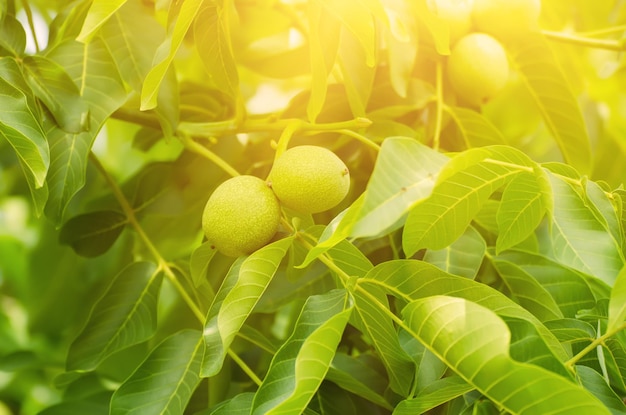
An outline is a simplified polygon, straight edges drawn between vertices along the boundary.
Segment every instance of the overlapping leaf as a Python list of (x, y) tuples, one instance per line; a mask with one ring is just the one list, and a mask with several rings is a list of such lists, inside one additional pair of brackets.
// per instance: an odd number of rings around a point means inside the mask
[[(473, 302), (464, 299), (446, 296), (431, 296), (410, 302), (404, 309), (403, 313), (406, 323), (414, 335), (444, 361), (467, 382), (472, 385), (500, 407), (512, 413), (525, 414), (551, 413), (556, 414), (577, 414), (581, 413), (610, 414), (609, 410), (589, 392), (572, 381), (534, 365), (516, 362), (509, 356), (510, 332), (505, 323), (490, 310)], [(548, 389), (550, 394), (546, 395)]]
[(65, 208), (73, 196), (84, 185), (88, 155), (96, 136), (109, 115), (126, 101), (126, 93), (112, 58), (106, 46), (99, 39), (95, 39), (87, 45), (72, 41), (63, 42), (49, 51), (47, 57), (62, 66), (70, 76), (75, 84), (82, 86), (80, 91), (83, 99), (89, 108), (89, 130), (78, 134), (68, 133), (51, 124), (45, 128), (50, 146), (51, 160), (50, 170), (47, 180), (50, 196), (45, 212), (47, 216), (57, 223), (61, 221)]
[(402, 401), (397, 405), (393, 412), (393, 415), (412, 415), (421, 414), (464, 394), (474, 390), (474, 386), (457, 376), (448, 376), (437, 381), (422, 390), (416, 397)]
[(349, 208), (339, 221), (330, 224), (327, 232), (323, 234), (318, 245), (310, 251), (303, 264), (307, 264), (322, 252), (349, 236), (356, 237), (365, 237), (381, 235), (401, 225), (404, 217), (415, 202), (428, 196), (432, 190), (436, 175), (449, 158), (410, 138), (392, 137), (385, 140), (378, 155), (375, 167), (362, 200)]
[(275, 355), (265, 378), (255, 395), (251, 413), (255, 415), (264, 414), (285, 414), (302, 413), (317, 390), (328, 370), (352, 310), (346, 291), (341, 289), (331, 291), (322, 295), (309, 297), (299, 317), (293, 332)]
[(86, 325), (70, 347), (67, 360), (67, 370), (93, 370), (107, 357), (115, 352), (146, 340), (151, 337), (156, 329), (156, 319), (157, 303), (162, 280), (162, 275), (154, 264), (147, 262), (137, 262), (128, 266), (118, 274), (111, 285), (94, 306)]
[(479, 113), (469, 109), (461, 107), (447, 107), (447, 111), (454, 121), (464, 142), (466, 148), (470, 148), (484, 146), (502, 144), (506, 142), (501, 133), (489, 120)]
[(427, 250), (423, 258), (424, 262), (428, 262), (449, 273), (473, 279), (475, 278), (481, 266), (486, 250), (486, 242), (477, 230), (470, 226), (466, 230), (458, 239), (445, 248), (438, 250)]
[(581, 365), (576, 365), (576, 371), (581, 383), (586, 389), (592, 393), (609, 409), (610, 409), (612, 414), (626, 414), (626, 406), (620, 397), (610, 387), (602, 375), (589, 367)]
[(224, 281), (213, 302), (208, 314), (204, 330), (204, 337), (206, 348), (202, 369), (202, 376), (211, 376), (219, 372), (231, 343), (246, 319), (250, 315), (259, 299), (272, 279), (279, 265), (292, 242), (292, 238), (288, 237), (275, 242), (260, 249), (244, 259), (235, 263)]
[(104, 254), (115, 242), (121, 233), (128, 220), (125, 215), (116, 211), (106, 210), (102, 211), (91, 212), (76, 216), (66, 222), (61, 229), (59, 236), (59, 243), (70, 245), (77, 254), (87, 257), (94, 257)]
[(184, 414), (187, 404), (200, 381), (200, 370), (204, 343), (200, 332), (193, 330), (183, 330), (167, 338), (154, 349), (147, 358), (138, 368), (114, 393), (111, 399), (110, 415), (145, 414)]
[(382, 263), (378, 265), (365, 277), (357, 280), (357, 288), (367, 290), (370, 285), (381, 287), (389, 294), (407, 301), (437, 295), (452, 295), (471, 301), (488, 308), (500, 316), (520, 319), (528, 322), (533, 325), (549, 349), (551, 354), (561, 361), (568, 360), (568, 355), (555, 337), (534, 315), (511, 300), (500, 292), (484, 284), (462, 277), (449, 274), (430, 264), (416, 260), (396, 260)]
[(89, 41), (97, 31), (116, 11), (122, 7), (127, 0), (94, 0), (91, 4), (80, 33), (77, 38), (78, 41), (85, 42)]
[(417, 204), (411, 211), (406, 221), (403, 236), (403, 247), (406, 254), (411, 255), (423, 248), (443, 249), (459, 237), (490, 195), (519, 174), (533, 172), (535, 165), (525, 154), (511, 147), (499, 146), (492, 146), (468, 150), (453, 158), (441, 172), (430, 197)]
[(626, 317), (626, 267), (623, 267), (620, 271), (616, 278), (615, 283), (612, 289), (609, 304), (609, 310), (607, 331), (612, 331), (625, 323)]

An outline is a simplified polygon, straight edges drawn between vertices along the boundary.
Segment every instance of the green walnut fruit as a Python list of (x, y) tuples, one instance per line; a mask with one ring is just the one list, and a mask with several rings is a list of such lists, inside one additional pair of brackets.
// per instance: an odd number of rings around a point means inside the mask
[(509, 75), (509, 64), (505, 50), (499, 42), (489, 35), (482, 33), (472, 33), (460, 39), (452, 50), (447, 62), (447, 73), (451, 84), (458, 96), (468, 103), (477, 106), (486, 102), (500, 91), (507, 82)]
[(255, 251), (268, 243), (278, 230), (281, 213), (279, 203), (274, 193), (265, 181), (257, 177), (244, 175), (228, 179), (217, 187), (210, 197), (204, 209), (202, 220), (203, 229), (208, 241), (214, 245), (216, 249), (225, 255), (235, 257), (248, 254)]
[(331, 151), (323, 147), (308, 145), (304, 145), (291, 148), (285, 151), (275, 162), (270, 173), (269, 180), (276, 195), (282, 204), (286, 207), (305, 214), (321, 212), (333, 208), (343, 200), (348, 192), (350, 185), (350, 178), (348, 169), (341, 159)]
[(520, 38), (529, 31), (537, 28), (541, 9), (541, 0), (475, 0), (472, 15), (476, 26), (479, 31), (491, 34), (503, 40), (508, 40), (516, 38)]
[(453, 44), (460, 38), (469, 32), (472, 24), (472, 0), (429, 0), (428, 5), (431, 11), (448, 24), (450, 35), (450, 43)]

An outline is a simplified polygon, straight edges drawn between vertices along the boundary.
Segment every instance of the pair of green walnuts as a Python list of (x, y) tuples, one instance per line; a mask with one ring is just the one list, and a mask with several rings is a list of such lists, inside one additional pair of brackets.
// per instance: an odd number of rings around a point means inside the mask
[(207, 239), (218, 251), (227, 256), (236, 257), (254, 252), (269, 242), (277, 232), (281, 218), (281, 205), (298, 212), (305, 214), (317, 213), (333, 208), (343, 200), (347, 194), (350, 186), (350, 178), (348, 169), (341, 159), (331, 151), (323, 147), (308, 145), (302, 145), (288, 149), (276, 160), (266, 181), (255, 176), (247, 175), (237, 176), (225, 181), (217, 187), (210, 197), (204, 209), (202, 220), (203, 231)]
[[(502, 43), (523, 41), (525, 35), (537, 28), (541, 9), (540, 0), (433, 0), (436, 14), (449, 25), (451, 40), (454, 44), (447, 62), (447, 72), (448, 78), (458, 97), (470, 105), (479, 106), (494, 97), (505, 85), (509, 77), (509, 64), (506, 52)], [(476, 30), (471, 32), (472, 26)]]

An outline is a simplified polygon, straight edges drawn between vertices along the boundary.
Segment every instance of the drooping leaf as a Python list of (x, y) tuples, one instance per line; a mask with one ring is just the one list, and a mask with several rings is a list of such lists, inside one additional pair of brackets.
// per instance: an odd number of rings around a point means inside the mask
[(156, 329), (156, 315), (157, 301), (162, 279), (162, 275), (154, 264), (147, 262), (136, 262), (123, 269), (116, 277), (111, 285), (94, 306), (85, 326), (70, 347), (66, 364), (68, 370), (93, 370), (107, 357), (115, 352), (149, 339)]
[(579, 193), (568, 183), (550, 173), (549, 177), (553, 195), (554, 211), (551, 219), (551, 235), (555, 257), (563, 263), (585, 273), (595, 276), (610, 286), (614, 284), (618, 274), (624, 265), (624, 258), (619, 244), (585, 204)]
[(525, 154), (511, 147), (499, 146), (477, 148), (466, 151), (455, 157), (442, 170), (430, 197), (417, 204), (411, 211), (406, 221), (403, 236), (403, 247), (405, 252), (409, 257), (422, 248), (441, 249), (446, 247), (460, 236), (491, 194), (521, 173), (531, 171), (535, 165)]
[(77, 38), (78, 41), (83, 42), (88, 42), (94, 35), (102, 25), (106, 23), (109, 18), (126, 3), (127, 0), (94, 0), (91, 4), (80, 33)]
[(275, 242), (260, 249), (241, 261), (234, 264), (217, 294), (209, 311), (204, 330), (204, 337), (206, 348), (202, 369), (202, 375), (207, 377), (216, 374), (220, 369), (231, 343), (246, 319), (250, 315), (259, 299), (271, 281), (278, 267), (292, 242), (292, 238), (288, 237)]
[(59, 236), (59, 242), (62, 244), (70, 245), (77, 254), (87, 257), (94, 257), (104, 254), (115, 242), (121, 233), (127, 223), (127, 219), (125, 215), (119, 212), (110, 210), (104, 210), (82, 214), (74, 217), (67, 221), (61, 229)]
[(61, 65), (43, 56), (34, 55), (23, 58), (23, 65), (25, 78), (37, 97), (41, 100), (51, 113), (59, 127), (68, 133), (80, 133), (89, 129), (89, 110), (81, 95), (79, 88)]
[(265, 378), (255, 395), (251, 413), (255, 415), (261, 414), (302, 413), (325, 377), (351, 313), (352, 308), (344, 290), (338, 289), (319, 296), (312, 296), (307, 300), (291, 335), (275, 355)]
[(148, 110), (156, 107), (160, 87), (167, 73), (171, 63), (193, 21), (199, 12), (204, 0), (188, 0), (183, 3), (171, 33), (168, 33), (168, 37), (159, 47), (156, 52), (154, 59), (155, 64), (145, 78), (141, 94), (141, 110)]
[(205, 242), (193, 251), (190, 260), (190, 270), (193, 283), (197, 288), (206, 278), (209, 265), (212, 259), (215, 255), (217, 251), (210, 242)]
[(470, 226), (466, 230), (458, 239), (445, 248), (438, 250), (427, 250), (423, 258), (424, 261), (430, 263), (451, 274), (457, 275), (473, 279), (475, 278), (481, 266), (486, 250), (486, 242), (477, 230)]
[[(406, 323), (416, 337), (434, 352), (468, 383), (474, 386), (494, 403), (512, 413), (523, 414), (553, 413), (566, 414), (590, 413), (609, 414), (608, 409), (586, 390), (572, 381), (532, 364), (518, 362), (509, 357), (510, 334), (507, 325), (490, 310), (473, 302), (459, 298), (444, 296), (432, 296), (411, 302), (404, 308), (403, 313)], [(550, 395), (546, 397), (546, 390), (550, 390)]]
[(95, 39), (86, 45), (71, 40), (60, 44), (48, 51), (47, 57), (64, 68), (77, 86), (81, 85), (82, 98), (89, 108), (89, 130), (78, 134), (68, 133), (51, 124), (44, 128), (50, 145), (51, 161), (50, 170), (47, 180), (50, 196), (44, 213), (55, 223), (61, 222), (65, 208), (75, 194), (84, 185), (87, 161), (92, 144), (106, 119), (126, 101), (126, 93), (114, 62), (106, 46), (99, 39)]
[(160, 343), (137, 369), (114, 393), (111, 399), (110, 415), (157, 413), (162, 414), (183, 414), (190, 399), (200, 380), (200, 370), (204, 343), (200, 332), (193, 330), (184, 330), (176, 333)]
[(471, 391), (475, 388), (460, 377), (456, 376), (448, 376), (433, 383), (420, 391), (416, 397), (402, 401), (398, 404), (394, 410), (393, 415), (414, 415), (421, 414), (440, 405), (450, 401), (455, 398)]
[(509, 45), (514, 64), (526, 83), (537, 103), (547, 126), (560, 148), (566, 162), (584, 174), (589, 173), (591, 166), (591, 153), (590, 142), (582, 113), (575, 96), (571, 90), (565, 77), (549, 46), (543, 36), (537, 33), (528, 33), (522, 42), (513, 43)]

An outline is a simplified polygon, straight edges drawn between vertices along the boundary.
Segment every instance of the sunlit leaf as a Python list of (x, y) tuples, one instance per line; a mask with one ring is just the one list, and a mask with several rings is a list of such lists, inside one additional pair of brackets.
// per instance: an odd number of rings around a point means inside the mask
[(244, 392), (236, 396), (220, 405), (209, 413), (211, 415), (249, 415), (252, 407), (252, 403), (254, 398), (254, 393), (250, 392)]
[(456, 156), (443, 168), (430, 197), (415, 205), (408, 216), (403, 234), (403, 247), (406, 254), (411, 255), (423, 248), (442, 249), (454, 241), (463, 233), (470, 222), (490, 195), (522, 172), (532, 171), (534, 164), (526, 155), (510, 147), (500, 146), (491, 146), (469, 150)]
[(293, 332), (275, 355), (263, 382), (257, 391), (253, 403), (252, 414), (302, 413), (321, 383), (330, 365), (352, 310), (349, 305), (345, 290), (334, 290), (323, 295), (309, 297), (299, 317)]
[[(445, 296), (432, 296), (411, 302), (403, 309), (403, 315), (409, 328), (415, 336), (433, 351), (467, 382), (474, 386), (497, 405), (512, 413), (525, 414), (552, 413), (573, 414), (582, 412), (602, 414), (611, 413), (593, 395), (572, 381), (534, 365), (514, 361), (509, 355), (510, 332), (506, 324), (490, 310), (468, 300)], [(546, 397), (546, 390), (550, 390), (550, 395)]]
[(141, 93), (141, 109), (146, 110), (156, 108), (159, 90), (172, 61), (193, 21), (203, 4), (203, 0), (188, 0), (183, 3), (173, 29), (168, 35), (167, 39), (160, 45), (156, 52), (154, 59), (155, 64), (146, 77), (143, 86)]
[(472, 227), (468, 227), (463, 235), (448, 246), (439, 250), (427, 250), (423, 258), (424, 262), (428, 262), (449, 273), (452, 274), (474, 279), (480, 269), (486, 250), (486, 242), (477, 230)]
[(138, 262), (130, 265), (120, 272), (111, 285), (94, 306), (85, 326), (70, 347), (67, 362), (67, 370), (93, 370), (108, 356), (115, 352), (148, 339), (153, 335), (156, 328), (156, 308), (162, 279), (162, 275), (154, 264), (146, 262)]
[(91, 212), (73, 217), (64, 224), (60, 231), (59, 240), (60, 243), (70, 245), (78, 255), (88, 257), (93, 257), (101, 255), (107, 251), (115, 242), (121, 233), (128, 220), (125, 215), (116, 211), (106, 210), (102, 211)]
[[(23, 27), (19, 20), (12, 16), (4, 16), (3, 18), (0, 12), (0, 50), (4, 49), (10, 54), (16, 56), (23, 56), (26, 45), (26, 35)], [(5, 56), (5, 53), (1, 54)]]
[(512, 60), (525, 81), (531, 93), (538, 104), (546, 124), (560, 148), (566, 162), (585, 174), (589, 172), (591, 167), (591, 151), (589, 138), (580, 107), (561, 69), (545, 39), (539, 34), (529, 33), (524, 36), (524, 41), (510, 44)]
[(217, 294), (209, 311), (204, 329), (204, 337), (206, 348), (202, 369), (202, 376), (210, 376), (216, 374), (220, 369), (229, 348), (235, 336), (267, 287), (292, 242), (292, 238), (284, 238), (260, 249), (244, 259), (234, 264)]
[(615, 283), (611, 291), (611, 295), (609, 303), (609, 317), (607, 330), (611, 331), (620, 326), (623, 325), (626, 319), (626, 267), (621, 269), (616, 278)]
[(203, 344), (201, 332), (192, 330), (183, 330), (169, 337), (157, 346), (146, 359), (128, 379), (116, 390), (111, 399), (110, 415), (157, 413), (162, 414), (183, 414), (188, 402), (200, 381), (200, 370), (202, 358)]
[(565, 264), (585, 273), (596, 276), (611, 287), (624, 264), (624, 258), (619, 244), (588, 208), (579, 194), (570, 184), (551, 174), (550, 179), (554, 197), (554, 209), (551, 225), (551, 233), (555, 255), (557, 259)]
[(118, 10), (122, 7), (127, 0), (94, 0), (91, 4), (90, 8), (80, 33), (77, 38), (78, 41), (84, 42), (88, 42), (99, 28)]
[(491, 145), (504, 144), (505, 140), (500, 131), (486, 118), (478, 112), (462, 107), (445, 107), (457, 126), (460, 134), (463, 139), (466, 148), (477, 147)]

